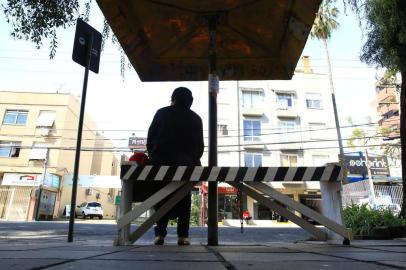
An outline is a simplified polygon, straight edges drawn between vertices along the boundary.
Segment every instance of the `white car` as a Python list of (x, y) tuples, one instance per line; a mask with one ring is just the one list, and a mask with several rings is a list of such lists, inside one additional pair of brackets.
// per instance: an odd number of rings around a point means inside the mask
[(76, 217), (81, 216), (84, 220), (86, 217), (90, 217), (91, 219), (94, 217), (98, 217), (99, 219), (103, 219), (103, 212), (101, 204), (97, 202), (85, 202), (76, 207), (75, 214)]

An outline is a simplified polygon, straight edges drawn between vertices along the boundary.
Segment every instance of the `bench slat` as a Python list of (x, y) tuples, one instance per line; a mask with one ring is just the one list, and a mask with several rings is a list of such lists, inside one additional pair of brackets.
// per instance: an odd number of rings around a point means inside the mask
[(342, 177), (342, 168), (335, 164), (317, 167), (226, 167), (207, 167), (197, 166), (193, 167), (179, 166), (150, 166), (139, 166), (134, 162), (126, 162), (121, 165), (121, 179), (125, 180), (146, 181), (189, 181), (193, 182), (202, 181), (233, 182), (262, 182), (283, 181), (287, 182), (308, 181), (339, 181)]

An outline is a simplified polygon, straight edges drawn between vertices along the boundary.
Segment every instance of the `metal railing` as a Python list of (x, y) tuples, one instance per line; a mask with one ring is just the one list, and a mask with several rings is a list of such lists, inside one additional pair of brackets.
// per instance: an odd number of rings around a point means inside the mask
[[(367, 180), (357, 182), (343, 185), (343, 189), (342, 196), (343, 208), (352, 204), (364, 204), (366, 203), (372, 205), (370, 195), (371, 197), (371, 193), (370, 186)], [(374, 192), (376, 200), (376, 207), (383, 207), (387, 206), (396, 211), (399, 210), (402, 204), (402, 196), (403, 186), (398, 185), (396, 186), (378, 185), (374, 185)], [(391, 206), (394, 206), (398, 209), (395, 209)]]

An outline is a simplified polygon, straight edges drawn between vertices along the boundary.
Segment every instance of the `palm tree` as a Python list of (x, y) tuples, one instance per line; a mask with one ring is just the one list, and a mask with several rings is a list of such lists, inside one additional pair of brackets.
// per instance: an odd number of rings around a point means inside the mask
[[(320, 6), (314, 22), (312, 30), (310, 34), (312, 38), (315, 38), (323, 41), (327, 59), (329, 79), (335, 120), (340, 153), (340, 161), (343, 165), (344, 159), (344, 153), (341, 134), (339, 121), (336, 104), (334, 86), (333, 82), (331, 64), (327, 41), (331, 36), (332, 32), (340, 26), (336, 19), (338, 18), (339, 11), (334, 5), (337, 0), (324, 0)], [(346, 181), (346, 177), (344, 180)]]

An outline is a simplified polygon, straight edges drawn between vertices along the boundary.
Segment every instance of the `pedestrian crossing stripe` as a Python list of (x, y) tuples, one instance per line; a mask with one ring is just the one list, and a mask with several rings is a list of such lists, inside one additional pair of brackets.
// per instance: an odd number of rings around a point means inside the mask
[(326, 166), (314, 167), (219, 167), (215, 166), (211, 167), (193, 166), (166, 166), (154, 165), (140, 166), (131, 161), (121, 165), (121, 180), (149, 181), (194, 181), (223, 182), (262, 182), (283, 181), (287, 182), (306, 181), (338, 181), (342, 179), (342, 168), (335, 164), (330, 164)]

